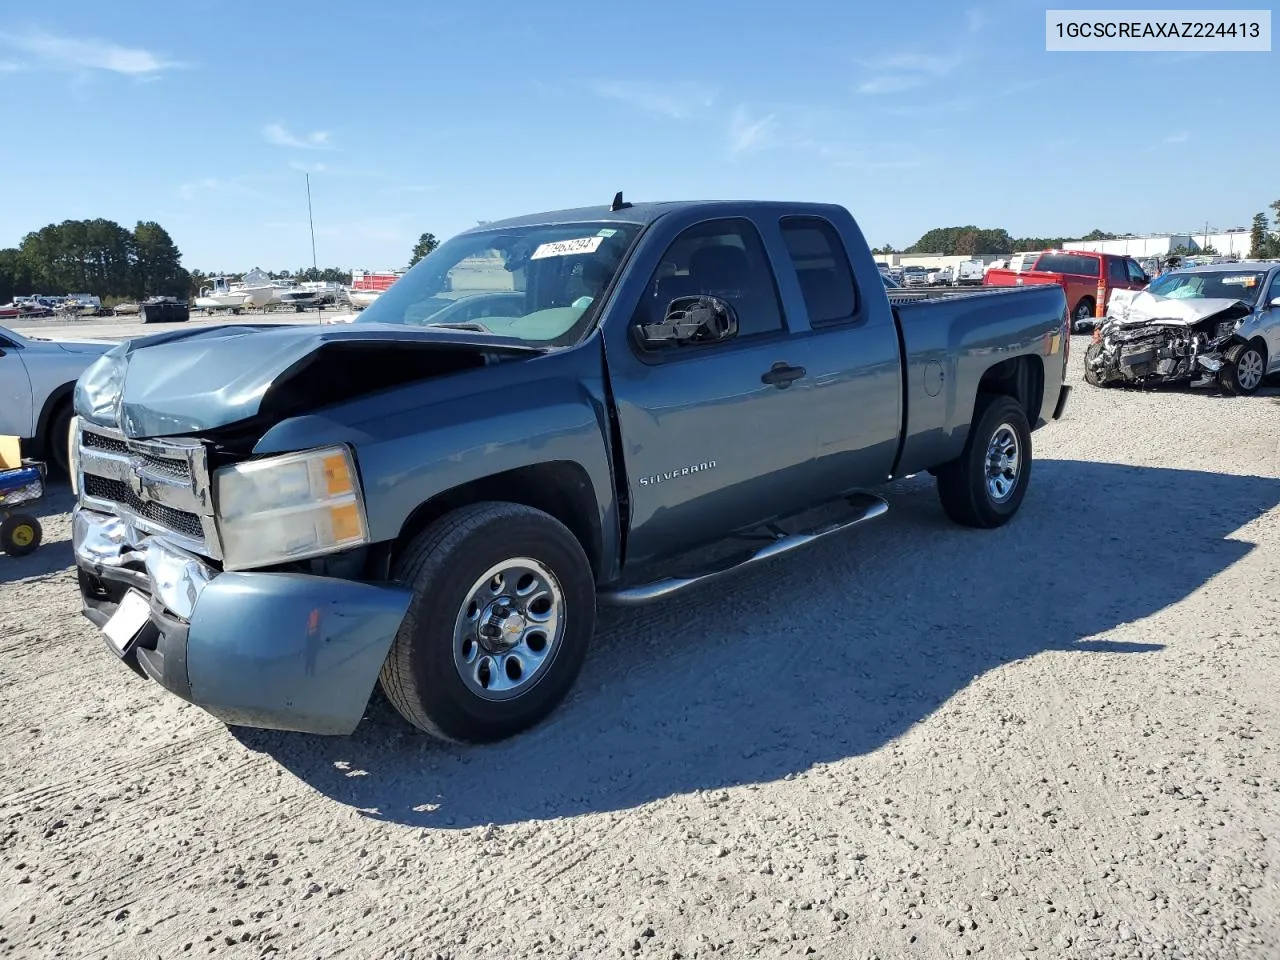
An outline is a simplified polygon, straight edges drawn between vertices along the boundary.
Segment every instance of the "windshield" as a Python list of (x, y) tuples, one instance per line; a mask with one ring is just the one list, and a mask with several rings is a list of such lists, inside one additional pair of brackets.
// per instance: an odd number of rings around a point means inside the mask
[(1162, 275), (1148, 285), (1146, 292), (1163, 297), (1177, 299), (1237, 299), (1253, 305), (1262, 287), (1267, 272), (1250, 270), (1232, 271), (1219, 271), (1189, 272), (1173, 272)]
[(639, 225), (615, 222), (539, 225), (461, 235), (448, 240), (396, 281), (356, 318), (356, 323), (385, 323), (418, 326), (457, 326), (552, 347), (576, 343), (593, 322), (600, 298), (617, 271), (640, 229)]

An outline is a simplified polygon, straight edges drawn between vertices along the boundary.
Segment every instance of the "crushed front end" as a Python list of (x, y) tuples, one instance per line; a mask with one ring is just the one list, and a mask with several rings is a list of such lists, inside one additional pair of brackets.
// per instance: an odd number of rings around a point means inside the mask
[(1223, 367), (1225, 351), (1238, 340), (1237, 334), (1242, 318), (1249, 314), (1248, 304), (1235, 303), (1202, 315), (1173, 318), (1133, 318), (1109, 317), (1096, 329), (1084, 359), (1086, 381), (1096, 386), (1119, 384), (1139, 385), (1182, 382), (1203, 385), (1216, 381)]
[(357, 475), (351, 452), (336, 448), (212, 465), (210, 444), (198, 438), (137, 439), (80, 417), (73, 446), (73, 470), (79, 499), (73, 516), (73, 544), (84, 614), (101, 630), (107, 648), (133, 670), (228, 723), (327, 734), (350, 733), (362, 717), (379, 670), (408, 607), (409, 591), (350, 577), (303, 572), (309, 569), (342, 570), (342, 558), (366, 537)]

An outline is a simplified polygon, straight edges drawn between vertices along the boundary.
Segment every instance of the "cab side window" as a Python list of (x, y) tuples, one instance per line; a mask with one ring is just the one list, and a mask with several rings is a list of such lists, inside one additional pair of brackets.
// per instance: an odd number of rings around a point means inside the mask
[(1146, 282), (1145, 273), (1140, 265), (1132, 260), (1128, 260), (1126, 263), (1130, 281), (1139, 284), (1143, 284)]
[(816, 327), (849, 322), (856, 316), (858, 305), (857, 291), (845, 249), (835, 228), (829, 221), (818, 217), (786, 217), (781, 220), (781, 231), (799, 282), (811, 326)]
[(1127, 285), (1129, 281), (1129, 277), (1126, 268), (1126, 262), (1121, 259), (1112, 259), (1108, 261), (1108, 281), (1113, 284)]
[(671, 301), (677, 298), (701, 295), (715, 296), (729, 303), (738, 315), (738, 339), (780, 331), (783, 325), (781, 308), (773, 273), (757, 230), (748, 220), (735, 218), (710, 221), (685, 229), (671, 244), (645, 290), (636, 320), (643, 323), (661, 323)]

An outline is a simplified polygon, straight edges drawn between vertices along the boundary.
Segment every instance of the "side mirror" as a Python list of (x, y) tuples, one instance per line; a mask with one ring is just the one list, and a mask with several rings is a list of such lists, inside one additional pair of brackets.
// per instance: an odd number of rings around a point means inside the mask
[(637, 339), (645, 346), (652, 347), (675, 345), (712, 343), (727, 340), (738, 334), (738, 320), (734, 309), (728, 302), (716, 297), (699, 295), (677, 298), (671, 301), (661, 322), (652, 324), (636, 324)]
[(1280, 308), (1280, 296), (1278, 296), (1273, 298), (1270, 302), (1270, 306), (1276, 308)]

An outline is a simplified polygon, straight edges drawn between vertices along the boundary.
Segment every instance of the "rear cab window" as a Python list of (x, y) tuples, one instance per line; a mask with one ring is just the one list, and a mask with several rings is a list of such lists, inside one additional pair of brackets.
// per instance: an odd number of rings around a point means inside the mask
[(1082, 276), (1099, 277), (1099, 257), (1076, 254), (1067, 254), (1044, 254), (1037, 261), (1035, 267), (1036, 271), (1048, 272)]
[(846, 251), (834, 225), (824, 218), (807, 216), (781, 218), (780, 228), (792, 265), (796, 272), (811, 326), (815, 328), (850, 322), (858, 316), (859, 296)]

